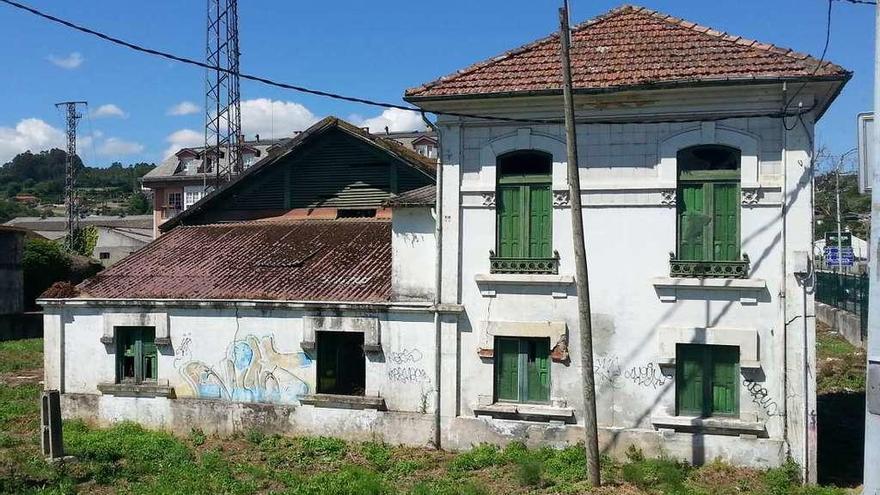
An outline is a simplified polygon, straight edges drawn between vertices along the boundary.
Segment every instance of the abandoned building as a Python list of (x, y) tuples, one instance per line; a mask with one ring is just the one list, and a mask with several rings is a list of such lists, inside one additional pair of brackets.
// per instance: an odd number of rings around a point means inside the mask
[[(128, 418), (156, 428), (228, 432), (253, 426), (291, 434), (321, 434), (463, 450), (479, 442), (565, 445), (584, 437), (579, 342), (557, 35), (550, 36), (405, 92), (405, 100), (429, 112), (438, 112), (439, 164), (332, 118), (321, 122), (163, 226), (164, 235), (148, 247), (80, 286), (77, 298), (41, 300), (46, 309), (46, 388), (61, 389), (64, 413), (108, 423)], [(813, 127), (852, 75), (841, 67), (799, 53), (720, 32), (649, 10), (627, 5), (574, 27), (572, 53), (581, 181), (592, 304), (600, 439), (604, 453), (621, 454), (630, 444), (697, 463), (718, 458), (748, 466), (775, 466), (790, 456), (816, 476), (815, 342), (811, 266), (811, 167)]]

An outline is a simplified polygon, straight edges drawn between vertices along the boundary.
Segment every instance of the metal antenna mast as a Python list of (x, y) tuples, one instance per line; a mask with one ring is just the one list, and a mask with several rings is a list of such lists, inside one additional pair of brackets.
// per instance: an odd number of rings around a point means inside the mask
[[(203, 173), (215, 172), (218, 183), (229, 179), (243, 169), (241, 146), (243, 139), (241, 132), (240, 110), (239, 52), (237, 0), (207, 0), (207, 18), (206, 63), (214, 68), (206, 70), (206, 97), (205, 156), (203, 160)], [(227, 158), (221, 166), (221, 155)]]
[(66, 111), (66, 122), (67, 144), (65, 184), (65, 198), (67, 218), (66, 223), (67, 236), (65, 242), (65, 247), (69, 250), (74, 250), (75, 236), (79, 228), (79, 216), (75, 186), (77, 170), (75, 166), (76, 152), (77, 122), (82, 116), (77, 110), (77, 105), (87, 105), (87, 101), (67, 101), (56, 103), (56, 107), (60, 108), (64, 107)]

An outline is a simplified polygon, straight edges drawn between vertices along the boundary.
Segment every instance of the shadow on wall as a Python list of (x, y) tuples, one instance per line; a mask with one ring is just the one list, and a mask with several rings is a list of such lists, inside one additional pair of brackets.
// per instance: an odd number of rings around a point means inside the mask
[(287, 404), (298, 404), (300, 397), (309, 393), (309, 385), (303, 377), (303, 370), (312, 366), (312, 360), (303, 352), (282, 353), (277, 351), (272, 336), (257, 337), (251, 335), (233, 341), (227, 348), (225, 357), (215, 366), (191, 359), (191, 340), (189, 336), (184, 337), (176, 353), (174, 365), (189, 386), (189, 392), (180, 391), (179, 395), (201, 398), (218, 399), (241, 402), (257, 402)]

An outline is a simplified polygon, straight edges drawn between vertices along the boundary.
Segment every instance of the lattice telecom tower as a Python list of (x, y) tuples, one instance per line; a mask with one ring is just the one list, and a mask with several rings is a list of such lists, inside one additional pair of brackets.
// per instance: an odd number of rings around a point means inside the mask
[(56, 107), (64, 108), (66, 117), (67, 148), (65, 178), (66, 228), (67, 234), (64, 246), (69, 250), (73, 250), (76, 236), (79, 226), (79, 214), (75, 187), (77, 170), (75, 165), (76, 153), (77, 122), (82, 116), (77, 110), (77, 105), (87, 105), (86, 101), (68, 101), (56, 103)]
[[(240, 109), (239, 61), (238, 17), (237, 0), (207, 0), (207, 24), (206, 63), (214, 68), (206, 70), (205, 144), (204, 173), (215, 171), (218, 182), (229, 179), (242, 170), (241, 146), (243, 139), (241, 132)], [(221, 162), (220, 157), (228, 158)]]

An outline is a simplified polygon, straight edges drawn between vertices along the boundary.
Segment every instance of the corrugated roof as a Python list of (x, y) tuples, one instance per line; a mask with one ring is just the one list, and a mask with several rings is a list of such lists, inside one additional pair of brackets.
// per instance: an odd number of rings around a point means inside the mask
[[(574, 89), (595, 90), (618, 89), (651, 85), (665, 86), (698, 82), (772, 80), (815, 78), (831, 78), (844, 79), (851, 75), (845, 69), (830, 62), (822, 62), (805, 54), (732, 35), (645, 8), (626, 5), (573, 27), (571, 57)], [(413, 100), (449, 97), (530, 92), (560, 92), (562, 84), (558, 34), (554, 34), (421, 86), (407, 90), (406, 99)]]
[[(80, 219), (78, 223), (82, 226), (99, 226), (115, 228), (142, 229), (152, 231), (153, 225), (153, 215), (147, 215), (113, 216), (92, 215)], [(4, 224), (36, 231), (66, 231), (66, 217), (15, 217)]]
[(432, 206), (436, 204), (436, 186), (432, 184), (403, 193), (395, 196), (386, 201), (385, 205), (391, 207), (419, 207)]
[(391, 224), (389, 220), (269, 220), (175, 228), (152, 243), (80, 285), (81, 297), (125, 299), (158, 298), (383, 302), (391, 299)]

